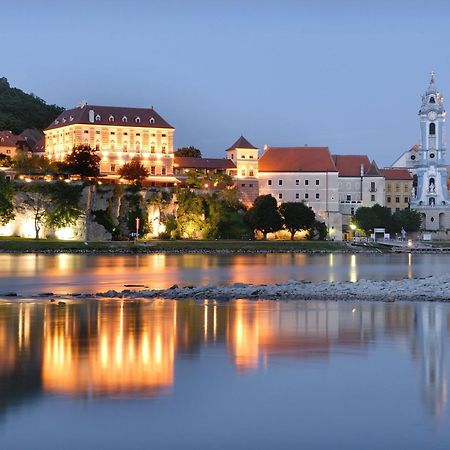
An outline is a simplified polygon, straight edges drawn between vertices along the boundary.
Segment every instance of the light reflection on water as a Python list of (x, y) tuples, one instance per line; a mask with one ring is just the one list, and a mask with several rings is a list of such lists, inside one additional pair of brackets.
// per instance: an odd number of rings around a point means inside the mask
[[(339, 422), (347, 421), (369, 435), (383, 418), (395, 421), (398, 435), (416, 433), (414, 445), (405, 448), (432, 448), (416, 446), (431, 434), (441, 443), (450, 436), (446, 428), (430, 425), (413, 428), (427, 417), (438, 424), (447, 416), (447, 362), (450, 310), (448, 304), (438, 303), (279, 302), (238, 300), (227, 303), (157, 300), (153, 301), (95, 301), (59, 307), (50, 303), (0, 304), (0, 440), (6, 448), (59, 448), (35, 444), (27, 447), (27, 442), (45, 442), (45, 429), (34, 424), (43, 414), (47, 421), (57, 420), (58, 414), (73, 414), (77, 421), (90, 420), (85, 426), (89, 435), (99, 433), (106, 448), (140, 448), (143, 441), (158, 448), (177, 448), (176, 439), (160, 435), (157, 429), (190, 430), (184, 441), (184, 448), (209, 448), (201, 432), (203, 425), (194, 411), (209, 411), (218, 423), (227, 423), (229, 437), (243, 433), (238, 421), (247, 421), (250, 428), (269, 414), (283, 414), (290, 431), (280, 422), (266, 442), (257, 444), (262, 448), (274, 448), (275, 442), (285, 442), (284, 448), (298, 448), (299, 432), (292, 421), (302, 408), (312, 413), (302, 418), (302, 434), (316, 430), (316, 445), (327, 439), (318, 432), (328, 412), (345, 402), (348, 406)], [(123, 431), (143, 420), (133, 414), (136, 407), (156, 428), (147, 436), (145, 425), (139, 436), (123, 434), (121, 438), (104, 431), (98, 409), (107, 404), (110, 414), (119, 414)], [(83, 435), (73, 435), (69, 443), (62, 438), (74, 424), (60, 421), (53, 437), (65, 441), (64, 448), (83, 448)], [(233, 443), (233, 448), (251, 448), (250, 442), (256, 444), (261, 433)], [(222, 430), (210, 424), (208, 437), (220, 439)], [(233, 398), (233, 420), (229, 421), (228, 398)], [(180, 424), (180, 411), (193, 407), (192, 416), (186, 413)], [(361, 448), (362, 441), (355, 442), (345, 448)], [(31, 427), (28, 435), (19, 432), (21, 427)], [(318, 408), (325, 413), (316, 417), (312, 411)], [(267, 395), (271, 403), (260, 403)], [(78, 417), (80, 402), (85, 406)]]
[(339, 281), (348, 280), (353, 282), (359, 279), (398, 279), (408, 277), (423, 277), (433, 275), (446, 274), (450, 255), (374, 254), (325, 254), (321, 255), (287, 254), (224, 255), (212, 254), (203, 255), (197, 254), (174, 255), (166, 254), (130, 255), (84, 255), (66, 254), (52, 255), (30, 254), (21, 255), (11, 254), (0, 254), (0, 292), (15, 291), (22, 293), (32, 293), (49, 291), (58, 293), (95, 292), (111, 289), (123, 289), (125, 284), (140, 284), (155, 288), (166, 288), (174, 284), (223, 284), (239, 282), (258, 283), (276, 283), (291, 279), (318, 281)]

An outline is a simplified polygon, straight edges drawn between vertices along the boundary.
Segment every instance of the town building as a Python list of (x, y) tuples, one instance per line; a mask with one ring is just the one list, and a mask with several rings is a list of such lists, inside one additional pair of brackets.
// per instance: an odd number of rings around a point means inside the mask
[(413, 178), (408, 169), (404, 168), (385, 168), (380, 170), (385, 179), (385, 201), (384, 205), (389, 208), (390, 208), (392, 213), (410, 207), (410, 198), (413, 187)]
[(332, 155), (333, 159), (339, 174), (339, 209), (343, 217), (343, 232), (349, 231), (351, 218), (360, 206), (371, 207), (377, 204), (384, 206), (385, 179), (373, 160), (371, 163), (367, 155)]
[(446, 112), (444, 108), (444, 100), (435, 84), (434, 73), (432, 73), (430, 84), (422, 98), (422, 102), (419, 114), (421, 138), (420, 147), (413, 162), (412, 169), (417, 178), (417, 183), (414, 187), (411, 197), (411, 207), (421, 213), (423, 218), (422, 228), (429, 231), (447, 231), (450, 227), (450, 205), (447, 185), (448, 175), (445, 159), (446, 155), (445, 132), (445, 122)]
[(227, 159), (234, 163), (235, 169), (230, 172), (240, 193), (240, 198), (243, 203), (248, 205), (252, 203), (259, 194), (259, 161), (258, 157), (259, 153), (259, 149), (251, 144), (242, 134), (233, 145), (226, 150)]
[(24, 137), (20, 135), (16, 135), (8, 130), (0, 131), (0, 154), (8, 156), (14, 159), (19, 151), (24, 151), (27, 155), (29, 151), (30, 153), (30, 148), (27, 143)]
[(83, 145), (88, 145), (96, 149), (101, 157), (100, 170), (103, 175), (115, 175), (121, 166), (136, 156), (140, 157), (143, 163), (149, 170), (151, 176), (158, 177), (157, 181), (164, 181), (173, 182), (173, 144), (174, 128), (166, 121), (152, 108), (140, 108), (96, 106), (84, 103), (77, 107), (65, 111), (44, 131), (45, 137), (45, 151), (48, 158), (54, 161), (63, 161), (72, 150), (74, 146)]
[(265, 195), (270, 194), (276, 198), (279, 204), (286, 202), (304, 202), (313, 209), (317, 216), (328, 225), (330, 239), (342, 240), (342, 218), (339, 207), (339, 182), (338, 171), (331, 155), (328, 147), (267, 147), (259, 160), (259, 195)]

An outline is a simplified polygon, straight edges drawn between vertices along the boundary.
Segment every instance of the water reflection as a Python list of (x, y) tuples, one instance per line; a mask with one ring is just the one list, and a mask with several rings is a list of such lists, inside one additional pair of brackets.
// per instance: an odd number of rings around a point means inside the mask
[(209, 255), (189, 254), (181, 255), (159, 254), (137, 255), (85, 255), (69, 254), (47, 255), (23, 254), (0, 254), (0, 292), (18, 290), (22, 293), (51, 292), (65, 293), (84, 292), (96, 292), (109, 289), (123, 289), (125, 284), (140, 284), (155, 288), (166, 288), (176, 283), (193, 285), (214, 283), (223, 284), (242, 282), (268, 284), (292, 279), (316, 281), (337, 281), (348, 280), (353, 282), (359, 279), (396, 279), (446, 274), (450, 255), (388, 254), (343, 254), (313, 255), (299, 254)]
[(175, 380), (176, 359), (182, 355), (198, 355), (204, 346), (215, 345), (222, 358), (229, 359), (239, 374), (252, 373), (283, 361), (322, 360), (345, 355), (363, 361), (377, 345), (386, 341), (397, 341), (401, 348), (408, 348), (419, 372), (424, 407), (431, 416), (445, 413), (447, 398), (447, 349), (449, 321), (449, 307), (445, 304), (399, 304), (316, 302), (257, 302), (242, 300), (221, 304), (212, 301), (203, 303), (156, 300), (152, 301), (105, 301), (80, 304), (74, 303), (62, 307), (52, 304), (0, 304), (0, 410), (8, 405), (40, 393), (88, 397), (103, 396), (111, 397), (154, 396), (172, 392)]

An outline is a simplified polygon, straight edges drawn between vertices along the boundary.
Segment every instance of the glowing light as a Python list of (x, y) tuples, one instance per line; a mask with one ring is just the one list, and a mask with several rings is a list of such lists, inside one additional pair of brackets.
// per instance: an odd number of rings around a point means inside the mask
[(71, 240), (75, 239), (75, 232), (74, 228), (70, 227), (64, 227), (56, 230), (55, 233), (56, 238), (62, 240)]
[(350, 227), (352, 231), (355, 231), (357, 227), (356, 226), (356, 225), (352, 223), (351, 225), (350, 223)]

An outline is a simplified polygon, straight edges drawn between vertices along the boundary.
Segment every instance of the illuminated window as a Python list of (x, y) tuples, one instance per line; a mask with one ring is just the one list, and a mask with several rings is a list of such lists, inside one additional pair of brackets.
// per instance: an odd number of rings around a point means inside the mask
[(162, 175), (166, 175), (166, 167), (162, 167), (161, 171)]
[(116, 165), (115, 164), (111, 164), (110, 169), (111, 172), (115, 172), (116, 169)]
[(254, 171), (253, 170), (249, 170), (249, 176), (253, 177), (254, 175)]
[(151, 166), (150, 171), (151, 175), (155, 175), (156, 171), (156, 167), (155, 166)]
[(123, 146), (123, 151), (126, 152), (128, 151), (128, 142), (126, 141), (124, 141)]
[(151, 149), (151, 153), (155, 153), (155, 146), (153, 142), (150, 148)]
[(162, 147), (162, 153), (165, 154), (166, 152), (166, 147), (164, 144)]
[(137, 152), (140, 152), (141, 147), (140, 146), (140, 142), (138, 141), (136, 141), (135, 147)]

